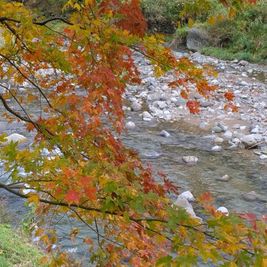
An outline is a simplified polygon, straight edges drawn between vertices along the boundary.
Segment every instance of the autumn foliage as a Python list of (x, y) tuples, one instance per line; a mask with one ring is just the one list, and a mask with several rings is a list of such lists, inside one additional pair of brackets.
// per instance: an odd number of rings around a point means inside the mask
[[(163, 175), (156, 175), (162, 179), (157, 181), (150, 168), (143, 165), (135, 151), (128, 148), (121, 142), (120, 135), (124, 129), (123, 95), (127, 85), (140, 83), (139, 72), (134, 63), (133, 53), (140, 53), (154, 64), (155, 74), (160, 76), (171, 70), (175, 78), (170, 84), (170, 90), (176, 90), (178, 86), (182, 87), (182, 97), (188, 100), (187, 105), (192, 113), (199, 113), (199, 103), (193, 100), (191, 96), (194, 90), (207, 99), (217, 89), (206, 82), (205, 76), (210, 71), (198, 68), (185, 58), (176, 60), (169, 50), (164, 47), (160, 36), (146, 35), (146, 24), (139, 7), (139, 0), (126, 1), (112, 0), (99, 1), (89, 0), (80, 1), (70, 0), (64, 8), (71, 8), (71, 15), (68, 19), (58, 18), (47, 19), (36, 18), (34, 13), (18, 3), (11, 3), (0, 0), (0, 29), (4, 44), (0, 48), (0, 87), (5, 90), (0, 95), (1, 102), (6, 111), (4, 115), (8, 121), (18, 120), (24, 123), (26, 129), (33, 134), (34, 140), (31, 146), (23, 149), (12, 143), (1, 148), (0, 155), (6, 170), (10, 175), (9, 183), (1, 183), (0, 187), (24, 198), (35, 207), (35, 211), (42, 219), (40, 223), (53, 214), (64, 214), (81, 222), (98, 236), (97, 241), (88, 236), (83, 236), (92, 261), (101, 266), (190, 266), (202, 261), (227, 266), (265, 266), (264, 253), (266, 253), (266, 225), (264, 221), (249, 215), (238, 216), (233, 214), (228, 217), (216, 212), (212, 205), (212, 198), (207, 194), (199, 200), (205, 215), (204, 223), (190, 217), (183, 209), (173, 206), (168, 193), (177, 194), (177, 188)], [(52, 257), (43, 258), (43, 264), (48, 262), (53, 266), (66, 266), (70, 263), (67, 255), (51, 245), (57, 244), (57, 235), (41, 225), (34, 235), (39, 237)], [(65, 26), (60, 30), (52, 28), (55, 20)], [(230, 102), (234, 98), (230, 91), (225, 96)], [(78, 228), (69, 235), (73, 239), (79, 232)], [(31, 192), (25, 193), (25, 187)]]

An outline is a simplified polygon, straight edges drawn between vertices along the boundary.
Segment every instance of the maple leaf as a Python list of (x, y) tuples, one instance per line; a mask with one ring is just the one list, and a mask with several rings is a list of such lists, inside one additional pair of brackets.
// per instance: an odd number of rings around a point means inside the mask
[(96, 188), (92, 187), (88, 187), (84, 189), (84, 191), (87, 197), (91, 200), (95, 200), (96, 198)]
[(225, 93), (224, 96), (228, 101), (233, 101), (234, 97), (235, 97), (233, 92), (228, 91), (228, 92)]
[(80, 199), (80, 195), (77, 191), (73, 190), (69, 190), (66, 194), (64, 198), (67, 203), (70, 204), (78, 204)]
[(186, 104), (190, 112), (190, 113), (194, 114), (198, 114), (200, 111), (200, 106), (199, 102), (194, 100), (191, 100), (186, 103), (188, 104)]

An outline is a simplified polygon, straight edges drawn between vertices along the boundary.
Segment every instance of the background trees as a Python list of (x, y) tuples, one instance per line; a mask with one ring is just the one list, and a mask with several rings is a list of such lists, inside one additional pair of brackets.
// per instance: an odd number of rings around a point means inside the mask
[[(140, 80), (138, 70), (134, 63), (133, 52), (141, 53), (153, 63), (158, 76), (167, 71), (173, 71), (176, 78), (169, 85), (175, 89), (177, 84), (183, 84), (184, 88), (182, 95), (187, 101), (187, 105), (192, 113), (198, 113), (198, 102), (190, 99), (191, 84), (204, 97), (208, 97), (216, 88), (208, 85), (204, 77), (206, 71), (196, 67), (186, 59), (176, 60), (168, 49), (164, 48), (161, 37), (146, 34), (146, 23), (143, 17), (138, 0), (123, 2), (116, 0), (99, 1), (89, 0), (79, 1), (69, 0), (65, 7), (72, 11), (68, 19), (60, 17), (48, 18), (41, 18), (32, 11), (19, 3), (10, 3), (0, 0), (0, 19), (3, 44), (0, 49), (0, 74), (2, 91), (0, 99), (6, 111), (5, 115), (7, 120), (21, 120), (34, 137), (32, 145), (23, 149), (13, 142), (4, 145), (0, 153), (5, 169), (10, 175), (10, 179), (5, 183), (0, 184), (1, 188), (28, 200), (35, 208), (36, 214), (41, 215), (44, 223), (46, 218), (55, 214), (64, 214), (81, 222), (97, 234), (97, 241), (85, 235), (84, 240), (90, 250), (91, 260), (102, 266), (119, 266), (123, 265), (144, 266), (157, 264), (162, 266), (177, 265), (193, 265), (200, 261), (212, 261), (217, 264), (224, 262), (230, 266), (240, 265), (263, 264), (264, 253), (266, 249), (265, 226), (263, 221), (258, 221), (251, 215), (245, 216), (252, 222), (252, 226), (238, 216), (232, 215), (228, 217), (214, 211), (210, 195), (206, 194), (199, 199), (207, 220), (203, 222), (189, 216), (183, 209), (173, 206), (168, 194), (177, 193), (177, 189), (164, 175), (159, 174), (160, 182), (156, 182), (152, 170), (142, 164), (137, 154), (123, 145), (119, 138), (124, 128), (123, 95), (127, 84), (138, 84)], [(53, 251), (53, 245), (57, 243), (57, 234), (41, 226), (35, 233), (45, 245), (48, 252), (55, 252), (51, 264), (58, 266), (68, 264), (68, 257), (59, 251)], [(52, 22), (61, 22), (63, 26), (58, 29), (53, 28)], [(70, 238), (75, 238), (80, 229), (73, 229)], [(0, 140), (6, 141), (4, 134)], [(24, 91), (20, 90), (23, 83)]]

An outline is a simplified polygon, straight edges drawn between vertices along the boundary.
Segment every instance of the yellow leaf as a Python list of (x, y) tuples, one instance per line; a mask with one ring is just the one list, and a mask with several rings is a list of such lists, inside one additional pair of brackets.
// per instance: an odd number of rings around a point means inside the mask
[(28, 199), (29, 204), (30, 203), (34, 203), (36, 206), (39, 202), (39, 196), (36, 194), (31, 194), (29, 198)]

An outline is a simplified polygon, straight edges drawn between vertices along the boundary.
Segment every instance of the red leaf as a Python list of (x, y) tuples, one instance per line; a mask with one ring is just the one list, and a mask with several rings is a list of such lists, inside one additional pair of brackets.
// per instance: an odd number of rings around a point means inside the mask
[(96, 188), (90, 187), (88, 187), (84, 189), (84, 191), (87, 197), (91, 200), (95, 200), (96, 198)]
[(66, 202), (70, 204), (74, 203), (78, 204), (76, 203), (79, 203), (80, 197), (78, 192), (74, 190), (69, 190), (65, 196), (65, 198)]
[(191, 100), (186, 103), (188, 104), (186, 104), (190, 112), (190, 113), (194, 114), (198, 114), (200, 111), (200, 106), (199, 102), (194, 100)]
[(224, 96), (228, 101), (233, 101), (234, 97), (235, 97), (233, 92), (228, 91), (228, 92), (225, 93)]

